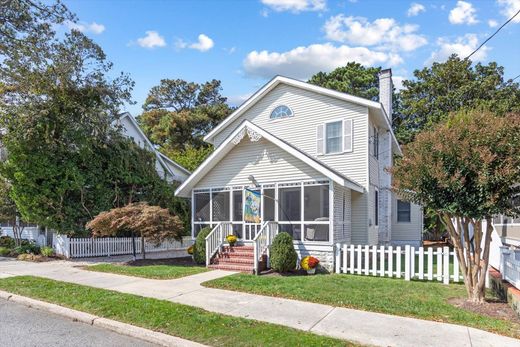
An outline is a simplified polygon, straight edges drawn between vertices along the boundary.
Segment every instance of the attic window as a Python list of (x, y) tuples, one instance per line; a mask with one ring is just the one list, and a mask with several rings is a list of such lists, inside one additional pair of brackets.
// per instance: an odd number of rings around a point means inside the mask
[(284, 105), (279, 105), (281, 106), (278, 106), (272, 111), (270, 115), (270, 119), (279, 119), (291, 117), (293, 116), (293, 112), (292, 111), (289, 107)]

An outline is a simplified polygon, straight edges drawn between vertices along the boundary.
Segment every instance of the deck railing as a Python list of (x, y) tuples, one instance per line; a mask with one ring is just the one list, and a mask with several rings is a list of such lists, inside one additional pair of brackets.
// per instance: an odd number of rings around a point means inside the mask
[(501, 247), (500, 268), (499, 270), (502, 275), (502, 279), (507, 281), (518, 289), (520, 289), (520, 250), (515, 250), (508, 247)]
[(211, 259), (221, 248), (227, 236), (233, 234), (232, 224), (228, 222), (220, 222), (213, 229), (208, 235), (205, 239), (206, 245), (206, 266), (210, 266)]
[(278, 226), (276, 222), (268, 221), (269, 222), (264, 222), (261, 228), (257, 233), (253, 240), (254, 250), (254, 273), (257, 274), (259, 273), (259, 262), (262, 256), (266, 253), (267, 255), (267, 259), (269, 262), (269, 248), (274, 238), (278, 232)]

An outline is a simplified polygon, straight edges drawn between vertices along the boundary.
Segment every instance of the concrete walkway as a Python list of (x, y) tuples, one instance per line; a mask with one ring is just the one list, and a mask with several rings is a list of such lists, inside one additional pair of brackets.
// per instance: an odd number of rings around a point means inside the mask
[(64, 261), (58, 261), (46, 263), (30, 263), (0, 258), (0, 278), (17, 275), (31, 275), (128, 293), (170, 301), (198, 307), (215, 312), (288, 326), (298, 329), (348, 340), (360, 343), (381, 346), (496, 346), (507, 347), (520, 346), (520, 341), (480, 330), (456, 325), (335, 307), (293, 300), (241, 293), (203, 287), (200, 283), (213, 279), (229, 275), (233, 273), (217, 270), (173, 280), (155, 280), (86, 271), (79, 268), (81, 264)]

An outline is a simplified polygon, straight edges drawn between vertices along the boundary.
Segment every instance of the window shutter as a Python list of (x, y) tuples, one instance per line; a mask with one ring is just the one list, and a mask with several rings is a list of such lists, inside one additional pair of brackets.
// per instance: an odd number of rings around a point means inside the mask
[(346, 152), (352, 152), (353, 150), (353, 123), (352, 119), (344, 119), (343, 124), (343, 151)]
[(317, 126), (317, 137), (316, 139), (317, 143), (316, 145), (317, 155), (320, 155), (324, 153), (324, 126), (325, 125), (321, 124)]

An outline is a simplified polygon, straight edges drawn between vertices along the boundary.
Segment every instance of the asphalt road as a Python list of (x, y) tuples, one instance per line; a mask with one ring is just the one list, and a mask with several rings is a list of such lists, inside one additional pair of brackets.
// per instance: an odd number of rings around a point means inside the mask
[(156, 346), (141, 340), (125, 336), (97, 327), (73, 321), (69, 319), (56, 315), (30, 308), (17, 303), (7, 301), (0, 299), (0, 346), (4, 347), (17, 346), (15, 347), (58, 346), (78, 346), (85, 347), (89, 346), (102, 347), (123, 347), (130, 346), (150, 347)]

